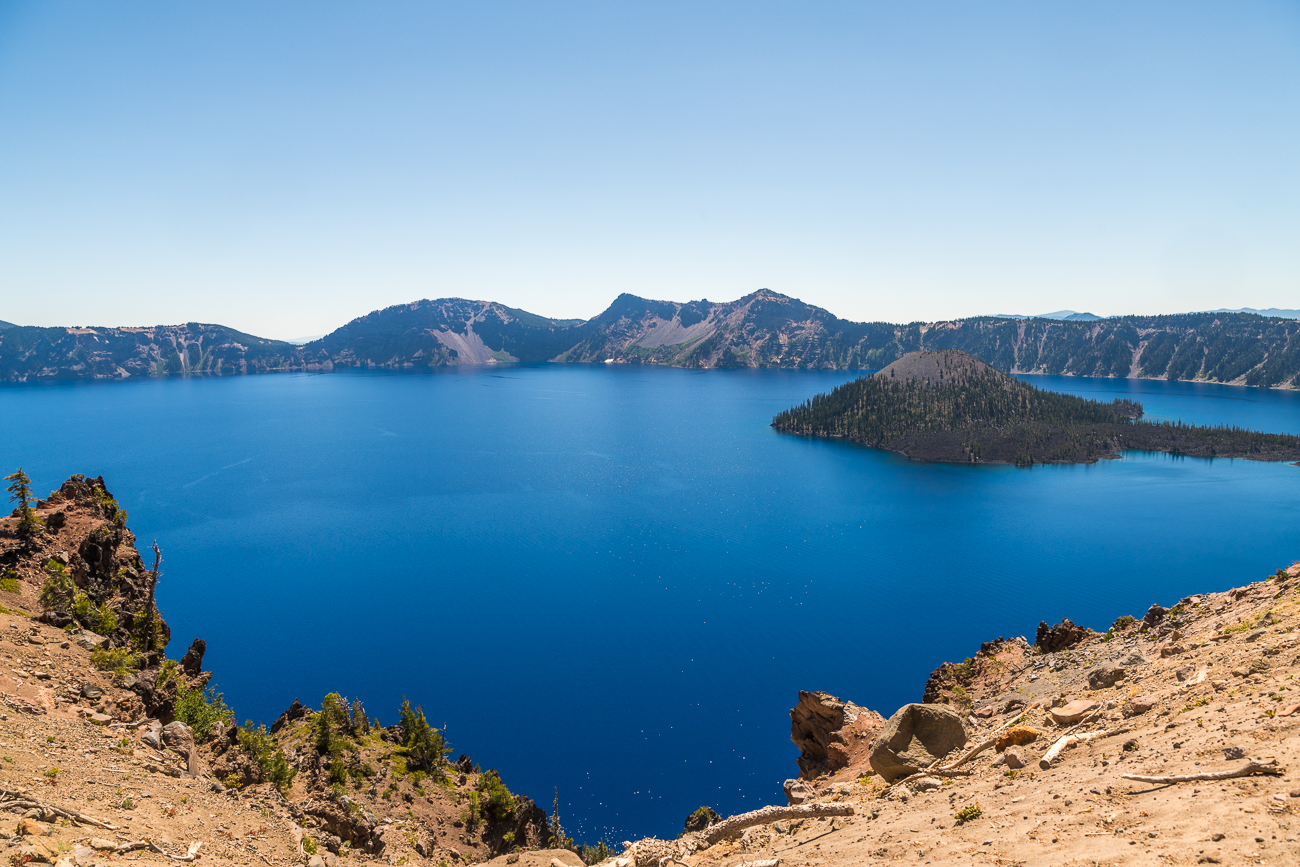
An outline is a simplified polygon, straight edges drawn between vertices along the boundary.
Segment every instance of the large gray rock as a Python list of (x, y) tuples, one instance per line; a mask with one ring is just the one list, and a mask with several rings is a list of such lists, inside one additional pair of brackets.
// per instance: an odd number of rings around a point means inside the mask
[(1126, 677), (1126, 672), (1119, 666), (1108, 664), (1097, 667), (1088, 672), (1088, 679), (1089, 689), (1098, 690), (1110, 687)]
[(934, 704), (908, 704), (898, 710), (889, 720), (874, 742), (870, 756), (871, 767), (887, 782), (892, 782), (920, 770), (962, 746), (968, 739), (960, 716), (946, 706)]
[(193, 732), (189, 726), (179, 721), (174, 721), (163, 727), (161, 734), (164, 745), (182, 752), (187, 752), (194, 744)]
[(808, 802), (816, 798), (816, 790), (807, 782), (800, 779), (787, 779), (782, 786), (789, 806), (794, 806)]

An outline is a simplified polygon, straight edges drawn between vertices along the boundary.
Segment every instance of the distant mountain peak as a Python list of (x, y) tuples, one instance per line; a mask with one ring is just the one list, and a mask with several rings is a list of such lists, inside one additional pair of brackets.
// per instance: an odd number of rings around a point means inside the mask
[(1105, 318), (1089, 312), (1078, 312), (1071, 310), (1061, 310), (1048, 313), (1032, 315), (1012, 314), (993, 314), (994, 318), (1031, 319), (1049, 319), (1061, 321), (1098, 321)]

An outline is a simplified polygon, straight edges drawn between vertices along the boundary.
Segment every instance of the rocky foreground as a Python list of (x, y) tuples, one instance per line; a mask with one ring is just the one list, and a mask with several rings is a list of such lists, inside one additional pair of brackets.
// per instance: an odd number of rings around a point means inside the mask
[(779, 862), (784, 867), (884, 863), (1036, 865), (1176, 864), (1300, 864), (1300, 786), (1287, 771), (1300, 761), (1300, 689), (1294, 679), (1300, 660), (1300, 569), (1297, 564), (1266, 580), (1221, 593), (1188, 596), (1169, 609), (1154, 605), (1141, 619), (1121, 617), (1105, 635), (1065, 622), (1040, 626), (1033, 646), (1023, 638), (987, 642), (972, 659), (939, 667), (926, 684), (923, 703), (908, 705), (889, 718), (824, 693), (803, 693), (791, 714), (800, 775), (784, 786), (791, 805), (852, 808), (851, 815), (779, 821), (749, 829), (736, 839), (699, 849), (682, 860), (691, 867)]
[[(235, 865), (418, 863), (450, 865), (480, 862), (498, 853), (544, 846), (548, 833), (546, 813), (527, 798), (509, 793), (497, 772), (478, 768), (466, 755), (451, 763), (441, 738), (418, 709), (403, 707), (398, 725), (381, 726), (357, 703), (331, 693), (316, 711), (295, 701), (270, 728), (239, 726), (202, 667), (206, 644), (196, 639), (178, 661), (164, 658), (171, 631), (154, 604), (155, 566), (138, 553), (125, 516), (101, 480), (74, 476), (57, 491), (30, 505), (34, 528), (21, 529), (22, 507), (0, 522), (0, 810), (9, 814), (0, 845), (0, 863), (115, 864), (127, 860), (149, 865), (192, 861)], [(555, 852), (565, 866), (583, 863), (574, 852)]]
[[(920, 701), (889, 717), (823, 693), (801, 693), (791, 716), (799, 776), (785, 782), (788, 803), (725, 819), (702, 807), (675, 841), (639, 840), (600, 862), (610, 867), (802, 867), (884, 863), (1047, 865), (1300, 863), (1295, 817), (1300, 811), (1300, 787), (1287, 772), (1300, 757), (1300, 692), (1293, 679), (1300, 662), (1300, 575), (1300, 564), (1262, 581), (1120, 618), (1105, 635), (1065, 622), (1040, 626), (1034, 640), (997, 638), (964, 663), (946, 663), (931, 675)], [(152, 602), (157, 568), (140, 556), (123, 514), (101, 480), (74, 477), (50, 497), (33, 503), (26, 531), (20, 510), (0, 521), (0, 703), (0, 857), (10, 863), (95, 864), (399, 864), (581, 867), (575, 851), (542, 848), (557, 839), (542, 810), (465, 757), (449, 763), (441, 739), (416, 709), (403, 708), (399, 725), (381, 726), (357, 704), (331, 693), (317, 711), (295, 702), (270, 729), (238, 727), (202, 668), (205, 644), (195, 640), (179, 661), (163, 657), (170, 631)]]

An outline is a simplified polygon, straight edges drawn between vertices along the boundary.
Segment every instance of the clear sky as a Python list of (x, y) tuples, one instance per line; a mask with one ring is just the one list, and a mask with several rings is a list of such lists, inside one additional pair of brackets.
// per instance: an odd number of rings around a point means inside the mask
[(291, 338), (325, 332), (376, 307), (427, 297), (487, 298), (555, 317), (592, 317), (622, 291), (657, 298), (730, 300), (763, 286), (799, 297), (849, 319), (898, 321), (1069, 308), (1107, 314), (1300, 305), (1300, 2), (778, 3), (294, 3), (0, 2), (0, 319), (35, 325), (218, 322), (265, 336)]

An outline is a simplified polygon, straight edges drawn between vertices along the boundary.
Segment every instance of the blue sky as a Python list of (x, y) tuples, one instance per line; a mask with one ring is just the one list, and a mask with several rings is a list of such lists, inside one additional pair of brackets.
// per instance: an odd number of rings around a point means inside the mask
[(211, 320), (274, 338), (322, 333), (375, 308), (428, 296), (484, 297), (552, 316), (592, 317), (622, 291), (658, 298), (729, 300), (766, 286), (859, 320), (901, 321), (1066, 308), (1112, 314), (1300, 303), (1300, 3), (475, 3), (120, 3), (0, 2), (0, 319), (27, 324), (146, 324)]

